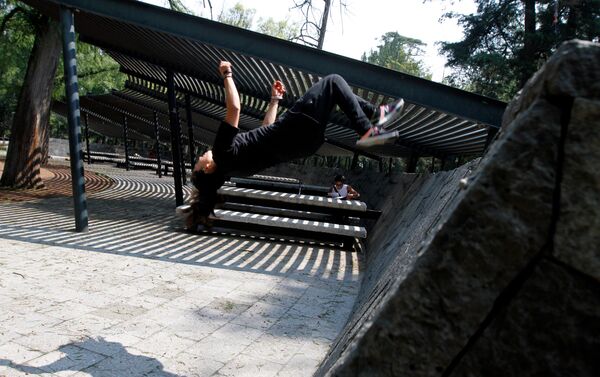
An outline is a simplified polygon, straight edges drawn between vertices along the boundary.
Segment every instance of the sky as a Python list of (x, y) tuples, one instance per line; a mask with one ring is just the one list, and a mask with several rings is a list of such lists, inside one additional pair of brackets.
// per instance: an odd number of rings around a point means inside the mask
[[(441, 16), (448, 11), (463, 13), (474, 13), (477, 7), (472, 0), (360, 0), (344, 0), (347, 6), (344, 13), (340, 16), (339, 0), (335, 0), (328, 23), (324, 46), (324, 50), (359, 60), (363, 53), (375, 49), (381, 36), (387, 32), (395, 31), (404, 36), (418, 39), (427, 44), (422, 59), (432, 72), (434, 81), (440, 81), (450, 71), (444, 67), (446, 59), (438, 53), (439, 47), (435, 42), (444, 41), (457, 41), (462, 39), (462, 28), (453, 20), (440, 21)], [(247, 8), (256, 8), (255, 22), (260, 18), (271, 18), (278, 20), (289, 18), (290, 21), (299, 21), (303, 18), (299, 11), (290, 9), (293, 5), (293, 0), (211, 0), (214, 18), (224, 9), (229, 9), (239, 2)], [(198, 16), (211, 18), (207, 0), (183, 0), (184, 4)], [(156, 5), (165, 6), (166, 0), (141, 0)], [(316, 0), (314, 4), (322, 4), (321, 0)], [(207, 8), (203, 7), (203, 3), (207, 3)]]

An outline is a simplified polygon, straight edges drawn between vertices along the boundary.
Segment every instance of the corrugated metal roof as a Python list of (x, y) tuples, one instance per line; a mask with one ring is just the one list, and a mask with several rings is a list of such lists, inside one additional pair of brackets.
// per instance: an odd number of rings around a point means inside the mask
[[(288, 107), (316, 81), (327, 73), (339, 73), (347, 79), (355, 93), (376, 104), (387, 102), (398, 96), (404, 97), (408, 104), (402, 117), (389, 127), (400, 132), (401, 138), (399, 144), (377, 147), (368, 151), (384, 156), (408, 156), (413, 150), (422, 155), (468, 155), (481, 153), (485, 145), (488, 126), (497, 127), (504, 107), (503, 103), (428, 81), (336, 55), (244, 30), (133, 1), (39, 0), (24, 1), (51, 15), (56, 15), (59, 4), (76, 7), (76, 27), (83, 40), (104, 48), (121, 66), (122, 71), (129, 75), (127, 91), (104, 97), (82, 98), (82, 108), (112, 120), (122, 116), (103, 109), (107, 103), (131, 112), (131, 127), (141, 134), (146, 135), (147, 124), (134, 116), (146, 117), (142, 106), (135, 106), (121, 96), (129, 96), (138, 100), (153, 102), (152, 106), (165, 106), (166, 96), (165, 86), (167, 68), (174, 72), (176, 88), (180, 101), (185, 94), (191, 95), (194, 113), (205, 118), (196, 120), (198, 139), (207, 144), (211, 142), (211, 123), (206, 119), (221, 119), (224, 114), (224, 103), (222, 81), (215, 67), (219, 60), (230, 60), (234, 66), (236, 83), (240, 93), (244, 111), (241, 122), (242, 128), (253, 128), (260, 124), (270, 96), (270, 85), (274, 79), (281, 79), (289, 90), (281, 106)], [(352, 147), (358, 135), (342, 126), (347, 121), (342, 114), (335, 114), (325, 136), (337, 144)]]

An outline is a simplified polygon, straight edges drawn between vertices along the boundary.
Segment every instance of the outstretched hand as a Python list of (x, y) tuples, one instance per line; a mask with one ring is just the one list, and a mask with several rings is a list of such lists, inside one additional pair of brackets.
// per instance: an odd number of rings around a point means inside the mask
[(232, 65), (230, 62), (226, 61), (220, 61), (219, 66), (219, 71), (222, 77), (224, 78), (230, 76), (232, 73)]
[(271, 94), (272, 98), (282, 99), (284, 94), (286, 93), (286, 89), (284, 85), (280, 80), (276, 80), (273, 84), (271, 90)]

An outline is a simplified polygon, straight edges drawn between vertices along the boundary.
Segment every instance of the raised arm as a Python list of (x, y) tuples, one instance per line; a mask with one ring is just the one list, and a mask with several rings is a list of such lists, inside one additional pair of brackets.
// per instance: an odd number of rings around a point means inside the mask
[(282, 99), (283, 95), (286, 91), (285, 87), (281, 81), (277, 80), (273, 83), (271, 90), (271, 99), (270, 101), (262, 123), (263, 126), (269, 125), (275, 122), (277, 116), (278, 104), (279, 100)]
[(226, 113), (224, 121), (236, 128), (238, 128), (241, 108), (239, 96), (236, 86), (232, 77), (232, 64), (226, 61), (221, 61), (219, 65), (219, 71), (224, 80), (226, 108)]

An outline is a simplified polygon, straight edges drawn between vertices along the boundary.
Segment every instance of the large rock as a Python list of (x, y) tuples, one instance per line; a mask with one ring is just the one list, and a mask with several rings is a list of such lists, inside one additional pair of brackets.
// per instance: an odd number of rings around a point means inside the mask
[[(551, 365), (554, 371), (564, 371), (574, 359), (583, 375), (596, 364), (587, 354), (568, 356), (578, 351), (577, 342), (587, 342), (580, 349), (591, 350), (598, 344), (587, 341), (599, 322), (597, 307), (599, 287), (597, 228), (598, 177), (595, 172), (598, 151), (595, 104), (600, 92), (600, 45), (577, 41), (564, 44), (507, 108), (499, 136), (474, 172), (461, 181), (464, 169), (436, 176), (416, 178), (402, 195), (391, 193), (383, 207), (385, 211), (367, 243), (367, 263), (363, 285), (352, 317), (318, 372), (322, 375), (351, 376), (386, 376), (485, 375), (490, 369), (514, 371), (517, 362), (531, 363), (520, 375), (547, 370), (543, 358), (532, 355), (550, 350), (565, 353)], [(549, 336), (538, 336), (531, 325), (545, 321), (566, 325)], [(571, 301), (561, 293), (564, 305), (556, 306), (551, 293), (562, 289), (582, 302)], [(503, 339), (511, 339), (516, 350), (505, 352), (508, 343), (497, 337), (498, 331), (506, 331)], [(593, 206), (588, 217), (580, 215), (585, 206)], [(510, 313), (511, 324), (503, 327), (503, 317)], [(544, 281), (555, 271), (557, 278)], [(582, 310), (571, 310), (570, 305), (575, 305)], [(571, 130), (576, 124), (584, 129)]]
[(589, 282), (587, 277), (550, 261), (542, 260), (507, 307), (501, 309), (474, 346), (464, 357), (450, 376), (489, 377), (515, 377), (528, 376), (561, 377), (565, 376), (592, 377), (598, 376), (600, 369), (600, 360), (597, 355), (600, 348), (600, 295), (596, 284)]
[(600, 99), (600, 71), (599, 67), (600, 57), (600, 44), (584, 41), (574, 40), (563, 44), (536, 74), (528, 81), (515, 100), (508, 105), (503, 118), (503, 128), (509, 124), (535, 101), (539, 98), (553, 99), (559, 101), (563, 101), (567, 98), (577, 98)]
[(573, 104), (571, 115), (566, 137), (561, 192), (561, 200), (560, 214), (555, 237), (554, 254), (562, 261), (600, 281), (600, 104), (600, 100), (593, 101), (585, 98), (576, 98)]

